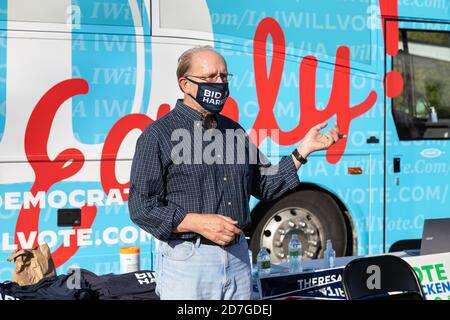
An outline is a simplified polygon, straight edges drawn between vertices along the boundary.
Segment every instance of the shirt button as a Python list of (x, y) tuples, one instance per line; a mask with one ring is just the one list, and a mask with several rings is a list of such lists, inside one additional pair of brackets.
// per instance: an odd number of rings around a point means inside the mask
[(198, 121), (196, 125), (199, 126), (200, 126), (200, 123)]
[(222, 179), (225, 181), (227, 181), (227, 177), (226, 176)]
[(218, 158), (222, 158), (221, 157), (220, 153), (219, 155), (217, 155)]
[(228, 202), (228, 206), (231, 206), (233, 204), (230, 202)]

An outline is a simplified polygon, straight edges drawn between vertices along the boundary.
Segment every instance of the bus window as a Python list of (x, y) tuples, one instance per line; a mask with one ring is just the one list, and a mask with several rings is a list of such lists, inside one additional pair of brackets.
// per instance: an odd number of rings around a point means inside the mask
[(193, 35), (188, 31), (196, 31), (204, 33), (212, 33), (211, 24), (208, 8), (203, 2), (197, 1), (173, 0), (171, 1), (161, 0), (155, 3), (156, 6), (153, 11), (159, 13), (159, 22), (158, 26), (164, 34), (170, 33), (171, 30), (177, 30), (178, 35), (191, 36)]
[(65, 23), (67, 19), (67, 13), (66, 13), (68, 5), (67, 1), (49, 0), (37, 1), (18, 0), (14, 1), (7, 1), (8, 11), (8, 21), (30, 22), (53, 23)]
[[(128, 27), (142, 27), (142, 22), (137, 13), (143, 14), (144, 6), (143, 0), (135, 0), (131, 1), (125, 0), (98, 0), (94, 1), (90, 0), (41, 0), (37, 1), (21, 0), (7, 1), (8, 9), (8, 21), (21, 22), (59, 24), (73, 23), (78, 20), (82, 26), (105, 26)], [(46, 27), (41, 26), (40, 30)]]
[(400, 30), (399, 45), (399, 53), (393, 60), (394, 69), (402, 73), (404, 80), (403, 94), (393, 100), (393, 114), (395, 123), (400, 140), (445, 139), (450, 139), (450, 36), (450, 32), (434, 31)]

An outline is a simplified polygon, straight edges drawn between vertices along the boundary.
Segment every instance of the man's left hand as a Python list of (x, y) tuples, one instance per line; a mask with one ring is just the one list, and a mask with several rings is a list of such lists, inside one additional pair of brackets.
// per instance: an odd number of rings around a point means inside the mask
[(309, 153), (320, 150), (326, 150), (341, 139), (348, 136), (345, 134), (341, 134), (337, 122), (334, 123), (334, 128), (329, 129), (329, 133), (323, 134), (319, 131), (327, 126), (327, 122), (323, 122), (318, 124), (311, 128), (305, 136), (303, 142), (298, 148), (300, 154), (304, 157), (308, 156)]

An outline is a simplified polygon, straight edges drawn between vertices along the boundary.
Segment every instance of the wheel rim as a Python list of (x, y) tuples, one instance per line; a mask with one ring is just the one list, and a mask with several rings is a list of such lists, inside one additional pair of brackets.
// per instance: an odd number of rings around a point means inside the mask
[(267, 221), (263, 227), (260, 240), (260, 245), (270, 249), (271, 258), (273, 263), (279, 263), (286, 262), (288, 257), (288, 245), (293, 233), (297, 234), (302, 244), (302, 251), (304, 259), (315, 259), (319, 257), (325, 241), (324, 236), (324, 230), (321, 222), (310, 211), (300, 207), (288, 207), (277, 212)]

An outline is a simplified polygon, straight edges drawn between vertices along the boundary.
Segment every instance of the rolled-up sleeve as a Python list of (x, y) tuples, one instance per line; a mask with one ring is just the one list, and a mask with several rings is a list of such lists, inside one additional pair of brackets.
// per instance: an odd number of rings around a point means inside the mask
[(258, 159), (254, 174), (252, 181), (252, 195), (261, 200), (268, 201), (273, 200), (281, 196), (286, 192), (297, 187), (300, 183), (300, 181), (297, 173), (297, 169), (291, 156), (282, 156), (278, 164), (271, 164), (270, 162), (264, 154), (258, 150)]
[(176, 204), (165, 201), (164, 196), (164, 167), (162, 161), (162, 156), (157, 137), (147, 129), (137, 140), (135, 152), (132, 163), (130, 179), (130, 185), (128, 205), (131, 220), (141, 228), (158, 239), (165, 240), (169, 238), (173, 229), (178, 226), (188, 213), (185, 210)]

